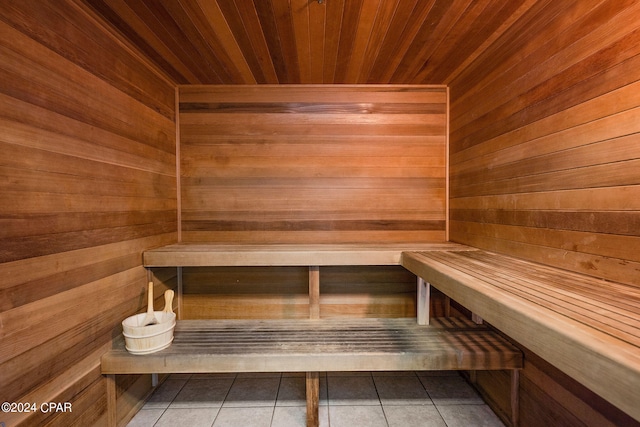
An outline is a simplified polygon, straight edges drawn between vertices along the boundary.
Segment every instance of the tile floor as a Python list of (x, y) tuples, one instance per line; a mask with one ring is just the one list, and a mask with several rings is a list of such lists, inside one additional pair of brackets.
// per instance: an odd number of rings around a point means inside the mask
[[(472, 427), (477, 426), (504, 427), (499, 419), (457, 372), (418, 372), (368, 373), (338, 373), (320, 374), (320, 425), (328, 427), (369, 427), (386, 426), (413, 427)], [(286, 374), (259, 374), (173, 375), (161, 384), (127, 427), (173, 426), (205, 427), (288, 427), (305, 426), (305, 374)]]

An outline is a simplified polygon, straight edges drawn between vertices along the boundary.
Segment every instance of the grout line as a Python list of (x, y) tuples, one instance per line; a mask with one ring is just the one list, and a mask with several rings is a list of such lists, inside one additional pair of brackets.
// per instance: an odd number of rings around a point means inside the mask
[(271, 417), (269, 425), (273, 426), (274, 419), (275, 415), (275, 411), (277, 406), (280, 389), (282, 385), (283, 374), (281, 372), (280, 374), (279, 381), (272, 409)]
[[(179, 395), (183, 392), (190, 382), (198, 380), (192, 376), (188, 376), (176, 390), (173, 396), (169, 399), (166, 407), (146, 408), (148, 410), (155, 409), (159, 410), (160, 414), (158, 418), (152, 425), (159, 426), (162, 418), (166, 415), (169, 409), (178, 409), (171, 407)], [(412, 371), (413, 378), (417, 378), (421, 386), (439, 417), (444, 426), (448, 426), (447, 422), (441, 410), (448, 404), (439, 405), (435, 403), (420, 375), (416, 371)], [(378, 405), (382, 410), (386, 425), (389, 426), (390, 421), (388, 411), (396, 405), (390, 404), (385, 407), (382, 401), (376, 378), (375, 372), (368, 372), (374, 386), (378, 401)], [(233, 379), (222, 398), (222, 402), (212, 422), (211, 427), (220, 419), (220, 415), (224, 405), (228, 401), (232, 389), (237, 382), (238, 378), (238, 373), (231, 377), (225, 377)], [(330, 385), (329, 383), (330, 376), (325, 373), (326, 389), (326, 413), (323, 421), (323, 425), (332, 426), (331, 414)], [(274, 422), (276, 421), (275, 414), (280, 393), (283, 389), (283, 383), (284, 375), (280, 372), (275, 398), (271, 410), (270, 426), (274, 426)], [(163, 381), (154, 391), (155, 394), (167, 381)], [(252, 406), (233, 406), (232, 409), (248, 408)], [(339, 406), (361, 406), (354, 402), (353, 404)], [(459, 378), (458, 376), (445, 377), (450, 379)], [(473, 388), (466, 380), (465, 382), (469, 387)], [(145, 410), (145, 404), (141, 410)], [(167, 380), (172, 377), (168, 376)], [(498, 418), (501, 423), (503, 421)]]
[[(189, 378), (185, 380), (183, 384), (176, 393), (168, 404), (167, 407), (162, 410), (162, 413), (158, 419), (154, 424), (154, 426), (158, 425), (158, 424), (167, 411), (170, 409), (171, 405), (175, 400), (176, 398), (184, 388), (190, 380), (191, 378), (190, 376)], [(152, 394), (156, 393), (160, 387), (164, 384), (169, 380), (171, 380), (171, 375), (168, 375), (162, 383), (155, 387), (155, 389)], [(145, 406), (146, 404), (148, 402), (145, 402)]]
[(386, 412), (380, 396), (376, 382), (375, 377), (371, 371), (371, 377), (378, 400), (379, 405), (382, 411), (387, 427), (389, 427), (389, 420), (388, 420)]

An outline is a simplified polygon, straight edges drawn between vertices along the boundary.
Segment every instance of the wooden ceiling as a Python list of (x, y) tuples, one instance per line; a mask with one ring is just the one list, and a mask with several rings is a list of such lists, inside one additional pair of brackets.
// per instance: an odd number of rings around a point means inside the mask
[(463, 71), (488, 44), (494, 42), (520, 17), (535, 6), (539, 11), (545, 0), (316, 0), (82, 0), (144, 53), (176, 84), (256, 84), (333, 83), (412, 84), (448, 83)]

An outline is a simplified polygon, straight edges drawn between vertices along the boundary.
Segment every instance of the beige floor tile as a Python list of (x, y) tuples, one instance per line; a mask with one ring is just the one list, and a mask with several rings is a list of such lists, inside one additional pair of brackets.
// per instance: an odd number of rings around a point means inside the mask
[(357, 426), (376, 427), (387, 427), (387, 423), (381, 406), (377, 405), (378, 406), (329, 406), (329, 415), (331, 427), (353, 427)]
[(223, 404), (224, 407), (246, 407), (269, 406), (274, 406), (275, 404), (280, 381), (280, 377), (264, 377), (260, 378), (236, 378)]
[(374, 376), (374, 381), (380, 400), (383, 405), (433, 405), (433, 404), (423, 385), (416, 375), (411, 376), (400, 376), (396, 377), (390, 376)]
[(173, 427), (178, 426), (201, 427), (211, 427), (219, 410), (218, 408), (168, 408), (163, 414), (154, 427)]
[[(305, 377), (287, 377), (283, 376), (281, 380), (276, 403), (276, 406), (306, 406), (306, 381)], [(319, 404), (322, 406), (327, 404), (327, 395), (326, 378), (322, 377), (320, 379), (320, 391), (319, 389), (320, 400)]]
[(170, 405), (169, 408), (186, 407), (194, 408), (197, 407), (220, 407), (224, 401), (234, 381), (232, 378), (221, 378), (217, 379), (193, 379), (187, 382)]
[(212, 427), (270, 427), (273, 414), (273, 407), (223, 407), (218, 414)]
[(504, 425), (494, 412), (486, 405), (444, 405), (437, 407), (439, 411), (446, 423), (448, 427), (467, 427), (471, 426), (478, 427), (504, 427)]
[[(379, 426), (400, 427), (504, 427), (500, 420), (482, 400), (476, 392), (457, 372), (376, 372), (320, 373), (320, 426), (325, 427), (375, 427)], [(305, 374), (277, 374), (214, 374), (172, 375), (158, 387), (141, 410), (129, 423), (129, 427), (197, 426), (216, 427), (287, 427), (306, 426)]]
[(460, 376), (455, 377), (451, 376), (440, 377), (438, 376), (420, 376), (419, 378), (433, 402), (437, 405), (454, 404), (483, 404), (484, 402), (475, 390)]
[(140, 410), (128, 424), (127, 427), (149, 427), (154, 425), (164, 413), (165, 409), (161, 408), (153, 409), (144, 409)]
[[(271, 427), (306, 427), (306, 407), (301, 407), (276, 407), (274, 411)], [(329, 427), (328, 407), (319, 407), (319, 415), (320, 427)]]
[(166, 409), (175, 398), (188, 381), (183, 379), (176, 380), (172, 379), (168, 379), (161, 384), (160, 384), (146, 403), (145, 406), (146, 409), (157, 408), (162, 408)]
[(330, 376), (327, 378), (328, 400), (330, 406), (335, 405), (380, 405), (379, 400), (372, 377), (370, 376)]
[[(448, 427), (436, 407), (432, 405), (423, 406), (410, 405), (412, 406), (383, 406), (384, 411), (389, 427)], [(466, 427), (473, 427), (471, 425)]]

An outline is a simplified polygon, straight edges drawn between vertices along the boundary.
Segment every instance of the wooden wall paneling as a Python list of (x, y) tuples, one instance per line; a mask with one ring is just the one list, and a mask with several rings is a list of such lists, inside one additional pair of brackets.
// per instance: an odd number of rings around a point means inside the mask
[[(59, 55), (76, 65), (95, 73), (108, 84), (116, 87), (139, 102), (153, 108), (167, 118), (173, 118), (173, 96), (167, 91), (159, 93), (158, 88), (167, 87), (168, 81), (158, 70), (148, 67), (145, 62), (141, 68), (141, 56), (135, 54), (135, 50), (124, 48), (117, 38), (104, 29), (103, 25), (78, 5), (61, 7), (55, 2), (40, 2), (36, 4), (29, 4), (27, 9), (22, 2), (11, 0), (3, 3), (0, 10), (1, 14), (12, 27), (37, 41), (34, 47), (40, 44), (49, 49), (35, 48), (43, 54), (42, 59), (49, 58), (53, 55)], [(22, 38), (14, 35), (6, 39), (13, 41), (12, 46), (21, 53), (23, 48), (17, 43)], [(31, 73), (40, 71), (35, 62), (31, 64), (32, 68), (21, 68), (21, 72)], [(39, 78), (46, 78), (48, 70), (45, 66), (45, 73), (39, 73)], [(47, 67), (58, 67), (53, 60), (47, 63)], [(83, 49), (73, 49), (72, 45), (83, 46)], [(118, 64), (119, 72), (114, 72), (114, 64)], [(87, 94), (91, 95), (90, 86), (86, 86)], [(19, 75), (11, 82), (20, 82)], [(47, 22), (46, 26), (33, 24)], [(91, 119), (101, 119), (99, 115)], [(72, 83), (70, 79), (64, 83)], [(55, 74), (48, 77), (54, 78)], [(104, 96), (109, 96), (107, 91)]]
[(446, 90), (435, 87), (410, 87), (399, 89), (381, 86), (361, 87), (292, 86), (288, 87), (245, 87), (231, 91), (224, 87), (181, 87), (181, 177), (183, 241), (262, 242), (316, 242), (436, 241), (444, 239), (446, 218), (445, 205)]
[(321, 318), (344, 317), (416, 317), (416, 279), (414, 275), (404, 269), (393, 266), (367, 267), (339, 267), (321, 267), (320, 272), (320, 314)]
[[(639, 30), (631, 18), (637, 11), (637, 5), (603, 2), (592, 9), (575, 6), (576, 21), (589, 26), (593, 30), (587, 34), (580, 26), (571, 26), (551, 39), (553, 51), (532, 50), (531, 62), (535, 59), (540, 72), (518, 75), (518, 66), (508, 69), (498, 62), (493, 72), (514, 89), (494, 92), (495, 86), (486, 85), (461, 97), (492, 91), (492, 97), (470, 108), (487, 109), (484, 113), (473, 112), (457, 99), (452, 100), (451, 165), (451, 225), (453, 239), (605, 278), (638, 284), (636, 256), (638, 210), (628, 196), (637, 191), (638, 133), (639, 100), (637, 94), (639, 76), (632, 65), (637, 60), (635, 39)], [(491, 114), (493, 131), (486, 126), (486, 114)], [(551, 20), (547, 25), (553, 29), (558, 24)]]
[[(190, 67), (180, 60), (179, 55), (163, 42), (160, 35), (156, 33), (150, 28), (148, 19), (137, 14), (134, 5), (122, 0), (113, 0), (111, 1), (91, 1), (90, 7), (103, 17), (109, 20), (115, 30), (130, 40), (135, 40), (141, 46), (146, 46), (145, 55), (152, 61), (158, 64), (173, 82), (192, 81), (198, 79)], [(208, 9), (203, 9), (203, 13), (211, 17), (212, 22), (218, 23)], [(121, 17), (127, 16), (126, 20)]]
[[(575, 24), (575, 16), (579, 16), (594, 7), (595, 3), (585, 3), (572, 0), (567, 2), (535, 1), (531, 7), (491, 44), (484, 46), (485, 50), (476, 57), (475, 63), (464, 70), (454, 79), (455, 84), (450, 87), (456, 91), (451, 103), (456, 103), (456, 114), (460, 114), (459, 120), (465, 120), (469, 110), (474, 108), (470, 103), (473, 91), (481, 88), (490, 92), (502, 89), (503, 84), (501, 77), (508, 72), (513, 73), (513, 78), (526, 73), (536, 64), (534, 52), (554, 52), (563, 47), (562, 43), (552, 44), (548, 40), (541, 45), (539, 41), (530, 34), (540, 34), (543, 29), (549, 34), (560, 35), (567, 28)], [(527, 60), (526, 64), (521, 64), (522, 60)]]
[[(71, 367), (54, 378), (29, 392), (21, 397), (21, 402), (70, 402), (73, 406), (75, 399), (83, 394), (86, 389), (97, 381), (102, 382), (99, 366), (100, 355), (106, 351), (110, 346), (106, 344), (98, 347), (80, 359)], [(41, 411), (35, 412), (13, 412), (3, 413), (3, 421), (8, 425), (45, 425), (58, 414), (54, 413), (45, 413)], [(107, 412), (99, 410), (106, 404), (106, 399), (98, 399), (85, 410), (92, 411), (97, 408), (99, 412)], [(66, 412), (64, 423), (68, 424), (76, 418), (82, 416), (82, 411), (78, 410), (75, 414)]]
[[(73, 413), (3, 415), (2, 421), (10, 425), (103, 425), (106, 421), (106, 389), (99, 368), (101, 354), (109, 348), (112, 338), (121, 332), (120, 322), (126, 317), (144, 309), (146, 277), (141, 255), (145, 249), (176, 242), (177, 221), (175, 156), (174, 85), (142, 55), (103, 25), (84, 5), (72, 1), (28, 3), (8, 1), (0, 5), (0, 78), (1, 124), (0, 193), (4, 202), (0, 210), (0, 276), (0, 321), (1, 325), (0, 376), (2, 401), (72, 402)], [(161, 292), (175, 283), (175, 273), (162, 275), (155, 289), (162, 300)], [(140, 400), (143, 386), (134, 392)]]
[(183, 319), (237, 318), (309, 318), (309, 294), (308, 267), (205, 267), (201, 268), (183, 268)]
[[(627, 4), (614, 7), (608, 4), (589, 12), (583, 19), (591, 18), (596, 22), (589, 22), (587, 26), (593, 29), (586, 34), (583, 20), (579, 19), (557, 38), (555, 47), (550, 50), (544, 45), (499, 77), (494, 87), (482, 88), (490, 91), (492, 95), (473, 105), (475, 112), (482, 111), (481, 117), (473, 124), (462, 126), (457, 116), (452, 116), (452, 137), (460, 141), (458, 150), (471, 144), (467, 129), (474, 131), (473, 138), (476, 142), (522, 126), (523, 116), (529, 122), (539, 119), (577, 104), (585, 85), (590, 84), (605, 88), (601, 74), (610, 67), (614, 67), (637, 55), (637, 32), (630, 23), (638, 12), (637, 3), (626, 8)], [(545, 104), (552, 104), (554, 108), (541, 108)], [(553, 105), (555, 100), (561, 100), (563, 104)], [(484, 126), (479, 132), (478, 125)], [(544, 32), (545, 28), (540, 28), (540, 33)], [(465, 112), (467, 118), (470, 112)]]
[[(184, 318), (193, 319), (228, 318), (309, 318), (309, 269), (305, 267), (200, 267), (183, 269), (184, 293)], [(390, 266), (370, 267), (354, 266), (350, 267), (321, 267), (319, 271), (320, 285), (320, 317), (412, 317), (416, 316), (415, 276), (400, 267)]]
[[(547, 3), (538, 2), (471, 62), (451, 80), (450, 163), (450, 230), (451, 240), (603, 278), (639, 286), (638, 227), (640, 208), (636, 200), (640, 187), (638, 179), (638, 116), (640, 107), (637, 39), (640, 29), (637, 22), (638, 4), (634, 2), (601, 1), (592, 3), (578, 2)], [(638, 425), (634, 421), (532, 354), (526, 353), (527, 363), (521, 377), (521, 426), (538, 425), (542, 422), (563, 425)], [(504, 400), (490, 385), (496, 380), (493, 373), (478, 374), (478, 387), (488, 390), (499, 408)]]
[[(580, 384), (576, 382), (524, 347), (526, 364), (520, 375), (521, 386), (520, 397), (520, 425), (530, 425), (549, 424), (555, 426), (574, 426), (578, 425), (593, 426), (636, 426), (640, 424), (596, 395)], [(495, 405), (502, 405), (496, 412), (500, 415), (504, 422), (508, 422), (508, 406), (504, 406), (510, 397), (501, 395), (508, 385), (504, 384), (501, 388), (499, 383), (509, 383), (508, 374), (503, 371), (478, 371), (476, 384), (483, 397)], [(539, 410), (544, 407), (544, 411)]]

